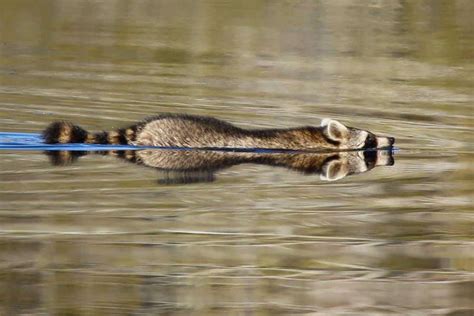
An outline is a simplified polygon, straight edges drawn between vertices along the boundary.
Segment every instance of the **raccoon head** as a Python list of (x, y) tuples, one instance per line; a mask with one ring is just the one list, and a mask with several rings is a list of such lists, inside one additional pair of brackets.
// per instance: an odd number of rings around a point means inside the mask
[(394, 160), (391, 150), (368, 150), (366, 151), (355, 151), (341, 152), (327, 159), (321, 169), (320, 178), (325, 181), (333, 181), (341, 179), (349, 175), (361, 173), (368, 171), (377, 166), (390, 166), (394, 164)]
[(377, 136), (370, 132), (346, 126), (338, 121), (330, 119), (322, 119), (321, 126), (325, 137), (339, 149), (360, 149), (383, 148), (392, 147), (395, 141), (394, 137), (387, 137)]

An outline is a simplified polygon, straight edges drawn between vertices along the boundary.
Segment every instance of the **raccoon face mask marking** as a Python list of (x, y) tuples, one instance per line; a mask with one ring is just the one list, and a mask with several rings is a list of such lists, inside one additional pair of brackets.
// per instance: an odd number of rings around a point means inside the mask
[(361, 149), (380, 148), (384, 148), (393, 146), (395, 139), (391, 137), (387, 137), (377, 136), (367, 131), (346, 126), (338, 121), (327, 118), (322, 120), (321, 125), (324, 135), (329, 141), (334, 143), (339, 149)]
[(390, 166), (394, 164), (394, 160), (391, 150), (369, 150), (367, 151), (359, 151), (341, 152), (325, 162), (321, 168), (320, 178), (324, 181), (335, 181), (344, 178), (349, 175), (362, 173), (372, 169), (378, 166)]

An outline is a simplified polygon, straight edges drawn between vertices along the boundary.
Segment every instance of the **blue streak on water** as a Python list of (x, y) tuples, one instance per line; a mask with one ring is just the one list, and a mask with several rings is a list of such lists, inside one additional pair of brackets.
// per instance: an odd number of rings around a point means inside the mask
[[(173, 150), (181, 150), (185, 151), (192, 150), (208, 150), (228, 152), (242, 152), (265, 153), (300, 153), (304, 152), (309, 153), (323, 153), (329, 151), (303, 151), (283, 149), (248, 148), (219, 148), (213, 147), (201, 148), (179, 147), (147, 146), (117, 145), (83, 144), (85, 143), (57, 144), (45, 144), (41, 134), (35, 133), (24, 133), (0, 132), (0, 150), (18, 150), (41, 151), (97, 151), (120, 150), (137, 150), (150, 149)], [(398, 151), (398, 148), (392, 148), (391, 151)]]
[(21, 145), (28, 144), (43, 143), (43, 140), (41, 134), (33, 133), (16, 133), (4, 132), (0, 132), (0, 146), (7, 145), (14, 145), (16, 144)]
[(89, 151), (112, 150), (134, 150), (151, 148), (155, 147), (134, 146), (126, 145), (109, 145), (87, 144), (45, 144), (41, 134), (33, 133), (16, 133), (0, 132), (0, 150), (55, 150), (78, 151)]

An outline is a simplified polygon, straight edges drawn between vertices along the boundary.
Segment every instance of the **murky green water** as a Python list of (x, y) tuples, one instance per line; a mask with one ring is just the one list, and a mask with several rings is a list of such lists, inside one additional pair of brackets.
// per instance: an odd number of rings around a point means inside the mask
[(0, 151), (0, 314), (140, 315), (147, 314), (242, 314), (385, 315), (470, 315), (474, 312), (473, 113), (473, 2), (468, 0), (448, 1), (65, 1), (1, 0), (0, 9), (0, 131), (38, 132), (54, 119), (68, 119), (92, 130), (121, 127), (151, 114), (170, 112), (212, 115), (244, 127), (284, 127), (319, 124), (321, 118), (332, 117), (353, 126), (396, 137), (399, 150), (394, 166), (384, 166), (333, 182), (323, 182), (316, 176), (264, 165), (242, 164), (219, 171), (214, 182), (187, 184), (159, 184), (156, 170), (126, 163), (110, 156), (88, 155), (69, 166), (53, 167), (41, 152)]

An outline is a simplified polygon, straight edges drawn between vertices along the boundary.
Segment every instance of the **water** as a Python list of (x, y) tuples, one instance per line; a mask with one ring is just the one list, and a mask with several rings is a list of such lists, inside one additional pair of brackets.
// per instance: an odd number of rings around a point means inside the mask
[(0, 6), (0, 132), (38, 133), (52, 120), (66, 119), (92, 130), (119, 128), (154, 113), (170, 112), (212, 115), (244, 127), (284, 127), (319, 124), (322, 118), (331, 117), (353, 126), (396, 137), (400, 151), (395, 154), (395, 164), (327, 183), (317, 176), (268, 165), (240, 164), (218, 171), (213, 182), (161, 183), (156, 169), (130, 164), (111, 156), (88, 155), (67, 166), (53, 166), (41, 151), (0, 151), (0, 314), (140, 315), (145, 314), (244, 314), (387, 315), (470, 315), (474, 312), (473, 149), (473, 1), (277, 1), (63, 1), (3, 0)]

